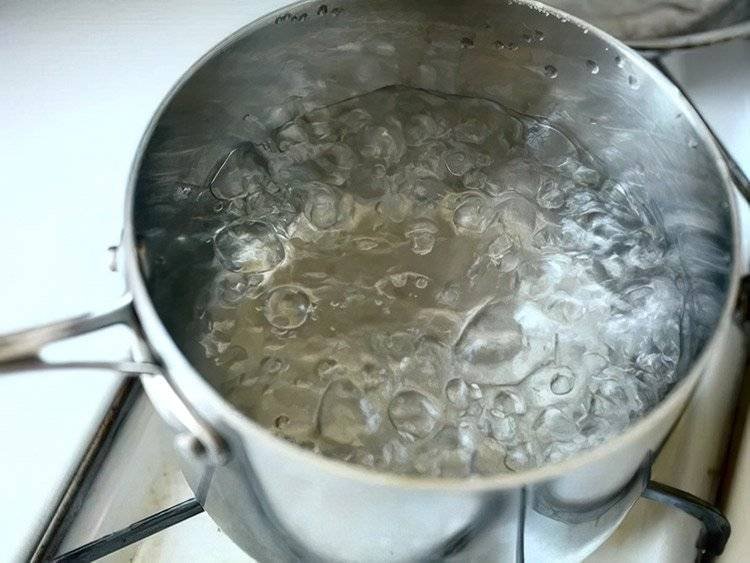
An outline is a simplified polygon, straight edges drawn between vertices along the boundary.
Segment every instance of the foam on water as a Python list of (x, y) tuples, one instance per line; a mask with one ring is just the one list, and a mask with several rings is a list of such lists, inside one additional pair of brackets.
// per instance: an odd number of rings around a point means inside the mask
[(207, 310), (200, 310), (202, 348), (225, 395), (248, 415), (280, 436), (325, 455), (392, 472), (450, 477), (516, 471), (563, 459), (615, 436), (657, 403), (674, 383), (681, 350), (684, 281), (678, 258), (659, 225), (626, 185), (611, 177), (574, 139), (542, 121), (516, 114), (490, 101), (445, 95), (402, 87), (388, 87), (302, 115), (278, 129), (263, 146), (240, 145), (219, 162), (208, 186), (217, 199), (242, 203), (238, 217), (214, 233), (215, 269)]

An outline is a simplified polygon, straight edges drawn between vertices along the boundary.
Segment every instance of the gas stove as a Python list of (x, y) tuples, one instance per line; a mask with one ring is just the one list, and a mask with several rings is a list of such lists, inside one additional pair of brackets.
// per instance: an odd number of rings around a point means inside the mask
[[(106, 561), (239, 561), (250, 560), (201, 509), (180, 473), (170, 431), (155, 412), (137, 382), (127, 382), (121, 387), (34, 551), (33, 559), (88, 560), (101, 557)], [(739, 447), (730, 447), (731, 437), (744, 424), (745, 414), (739, 406), (745, 365), (741, 354), (713, 359), (723, 367), (715, 371), (722, 378), (705, 379), (656, 461), (651, 478), (730, 509), (729, 516), (742, 513), (742, 503), (735, 500), (734, 482), (727, 479), (727, 468), (732, 466)], [(660, 64), (690, 97), (738, 166), (750, 175), (750, 51), (750, 41), (737, 40), (715, 46), (671, 53), (661, 59)], [(641, 498), (611, 537), (585, 560), (590, 562), (637, 561), (681, 562), (695, 559), (699, 522), (681, 512)], [(723, 558), (727, 561), (737, 561), (750, 530), (735, 525), (735, 533)], [(743, 334), (738, 330), (731, 335), (738, 350), (744, 348)], [(744, 231), (750, 239), (750, 212), (744, 208)], [(735, 480), (742, 473), (734, 471)]]

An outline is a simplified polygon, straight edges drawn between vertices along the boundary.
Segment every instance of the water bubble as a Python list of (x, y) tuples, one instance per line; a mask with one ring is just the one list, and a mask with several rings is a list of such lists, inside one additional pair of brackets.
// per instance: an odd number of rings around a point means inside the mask
[(362, 437), (376, 431), (380, 424), (381, 418), (373, 404), (365, 396), (359, 388), (348, 379), (341, 379), (333, 382), (328, 386), (321, 400), (318, 417), (318, 425), (320, 433), (323, 437), (336, 443), (352, 445), (360, 445)]
[(563, 373), (559, 373), (555, 375), (550, 384), (550, 387), (553, 393), (557, 395), (564, 395), (568, 393), (573, 389), (574, 383), (574, 379), (571, 375)]
[(538, 41), (543, 41), (545, 37), (544, 33), (540, 30), (535, 30), (534, 33), (537, 40)]
[(525, 42), (530, 43), (531, 43), (533, 39), (531, 34), (527, 33), (523, 33), (522, 36)]
[(555, 79), (558, 75), (558, 71), (556, 67), (552, 65), (546, 65), (544, 68), (544, 73), (547, 78)]
[(469, 450), (475, 449), (479, 437), (479, 429), (473, 417), (460, 418), (457, 427), (457, 435), (460, 446)]
[(392, 122), (385, 126), (365, 126), (360, 133), (360, 154), (367, 159), (384, 161), (386, 165), (390, 166), (399, 162), (406, 151), (406, 140), (402, 132), (402, 128), (400, 123)]
[(311, 306), (310, 300), (306, 292), (299, 288), (292, 286), (283, 286), (277, 288), (272, 291), (265, 304), (263, 312), (265, 317), (271, 325), (282, 330), (290, 330), (300, 327), (307, 319)]
[(473, 462), (475, 471), (480, 474), (490, 475), (496, 473), (499, 467), (503, 466), (506, 453), (501, 444), (491, 438), (484, 438), (481, 442), (476, 451)]
[(193, 190), (193, 186), (186, 184), (177, 184), (175, 192), (175, 200), (183, 200), (188, 199)]
[(539, 188), (536, 199), (540, 206), (546, 209), (559, 209), (565, 204), (565, 193), (558, 187), (557, 183), (552, 180), (545, 180)]
[(596, 62), (596, 61), (591, 60), (587, 60), (586, 62), (586, 66), (590, 73), (593, 74), (598, 74), (599, 72), (599, 66)]
[(563, 442), (554, 442), (545, 449), (543, 453), (544, 460), (548, 462), (555, 463), (561, 461), (570, 457), (577, 452), (578, 447), (575, 443)]
[(407, 446), (402, 440), (396, 439), (390, 439), (386, 441), (381, 449), (381, 457), (379, 466), (383, 467), (394, 466), (392, 467), (405, 466), (411, 461), (409, 458), (410, 451)]
[(328, 12), (328, 8), (326, 4), (322, 4), (318, 9), (317, 11), (317, 15), (326, 15)]
[(413, 200), (409, 199), (405, 194), (388, 192), (384, 195), (379, 202), (375, 204), (375, 212), (381, 216), (395, 223), (400, 223), (409, 216), (414, 205)]
[(558, 248), (563, 246), (564, 238), (564, 234), (562, 229), (559, 225), (553, 224), (546, 224), (535, 232), (532, 238), (533, 245), (537, 248), (542, 249), (549, 247)]
[(657, 245), (644, 242), (633, 247), (628, 251), (625, 257), (625, 263), (630, 266), (642, 269), (648, 269), (663, 263), (664, 251)]
[(371, 468), (374, 468), (376, 460), (374, 455), (368, 452), (365, 452), (361, 450), (357, 450), (352, 460), (355, 463), (359, 465)]
[(279, 130), (276, 135), (278, 145), (280, 150), (285, 151), (289, 149), (292, 145), (296, 145), (302, 143), (309, 142), (309, 136), (299, 122), (295, 121), (288, 124)]
[(482, 198), (478, 196), (470, 196), (464, 200), (455, 210), (453, 216), (453, 222), (457, 230), (479, 233), (483, 232), (486, 228), (489, 221), (488, 210)]
[(260, 286), (264, 280), (263, 276), (259, 274), (254, 274), (250, 275), (232, 272), (227, 272), (224, 277), (219, 279), (218, 284), (219, 296), (222, 301), (230, 305), (236, 305), (247, 297), (256, 297), (260, 290)]
[(414, 440), (427, 437), (434, 430), (439, 418), (439, 410), (428, 397), (415, 390), (409, 390), (401, 392), (394, 396), (389, 405), (388, 412), (390, 420), (398, 432), (407, 439)]
[(623, 68), (624, 66), (624, 62), (622, 58), (618, 55), (619, 56), (615, 56), (614, 61), (617, 67), (619, 68)]
[(493, 400), (494, 408), (505, 414), (524, 414), (526, 411), (526, 405), (522, 396), (515, 392), (509, 389), (499, 391), (495, 396)]
[(277, 416), (274, 421), (274, 426), (279, 429), (282, 429), (288, 425), (291, 419), (287, 416), (282, 414), (282, 415)]
[[(437, 121), (432, 116), (424, 114), (417, 114), (409, 118), (410, 125), (406, 128), (405, 135), (406, 141), (409, 146), (421, 146), (427, 141), (435, 138), (441, 133), (441, 128)], [(383, 176), (385, 171), (383, 167)]]
[(363, 376), (362, 379), (364, 386), (364, 390), (368, 391), (379, 388), (389, 382), (388, 377), (388, 371), (384, 368), (374, 363), (366, 362), (362, 367), (362, 372)]
[(447, 282), (444, 287), (437, 296), (437, 301), (442, 304), (448, 306), (454, 306), (459, 301), (461, 293), (460, 285), (455, 282)]
[(405, 232), (405, 236), (411, 243), (411, 248), (414, 253), (418, 255), (426, 255), (430, 253), (435, 245), (438, 228), (430, 221), (425, 220), (415, 222), (410, 225)]
[(544, 165), (554, 167), (559, 167), (564, 165), (575, 159), (578, 155), (578, 151), (576, 147), (564, 133), (557, 129), (548, 125), (537, 124), (528, 127), (526, 141), (527, 149), (531, 155)]
[(261, 189), (268, 180), (267, 173), (261, 164), (259, 158), (252, 148), (245, 146), (234, 149), (221, 161), (209, 181), (209, 189), (216, 198), (224, 200), (230, 200), (244, 197), (249, 193), (254, 193)]
[(313, 226), (319, 229), (326, 229), (332, 227), (338, 223), (340, 218), (339, 202), (340, 198), (333, 188), (318, 182), (314, 182), (307, 187), (308, 193), (308, 198), (305, 207), (305, 215)]
[(534, 461), (529, 448), (526, 444), (522, 444), (509, 449), (507, 452), (504, 462), (507, 468), (511, 471), (521, 471), (530, 467), (531, 467)]
[(375, 239), (367, 237), (355, 239), (355, 244), (358, 249), (362, 251), (368, 251), (373, 250), (379, 247), (380, 243)]
[(453, 405), (460, 409), (464, 409), (468, 407), (469, 403), (469, 389), (466, 383), (463, 379), (457, 378), (449, 381), (446, 385), (445, 392), (448, 399)]
[[(366, 126), (372, 123), (373, 119), (372, 115), (367, 111), (361, 108), (355, 108), (344, 113), (338, 117), (338, 120), (342, 126), (353, 132), (359, 131)], [(347, 151), (343, 159), (347, 160), (346, 164), (354, 164), (355, 162), (353, 152)], [(344, 145), (339, 145), (346, 147), (345, 143)], [(378, 168), (382, 168), (381, 164)]]
[(507, 443), (513, 441), (517, 433), (517, 424), (515, 416), (509, 416), (497, 410), (492, 410), (490, 414), (491, 414), (490, 424), (493, 437), (500, 442)]
[(573, 180), (576, 185), (588, 187), (595, 187), (599, 185), (601, 181), (601, 174), (596, 170), (583, 166), (579, 166), (573, 174)]
[(462, 47), (466, 49), (467, 48), (473, 48), (474, 46), (474, 40), (468, 37), (463, 37), (460, 42)]
[(348, 171), (352, 170), (357, 164), (358, 158), (353, 149), (344, 143), (331, 143), (323, 148), (320, 153), (315, 159), (315, 162), (318, 167), (335, 177), (348, 177)]
[(260, 370), (261, 374), (272, 375), (280, 372), (287, 366), (281, 359), (274, 357), (269, 356), (262, 359), (260, 363)]
[(698, 142), (694, 139), (690, 138), (692, 139), (689, 139), (688, 144), (689, 147), (694, 149), (698, 147)]
[(462, 179), (463, 184), (468, 190), (477, 191), (484, 190), (487, 184), (487, 174), (481, 170), (474, 169), (465, 174)]
[(628, 83), (631, 89), (637, 89), (641, 86), (637, 77), (633, 75), (629, 75), (628, 78)]
[(316, 454), (320, 454), (321, 450), (320, 446), (312, 440), (304, 440), (299, 442), (300, 446), (311, 451)]
[(505, 49), (505, 45), (502, 41), (498, 40), (496, 40), (493, 44), (496, 50), (501, 50)]
[(248, 356), (246, 348), (236, 345), (228, 345), (227, 347), (220, 355), (217, 359), (217, 364), (223, 366), (229, 373), (233, 373), (239, 370), (244, 371), (247, 366), (247, 361)]
[(563, 411), (556, 407), (548, 407), (540, 414), (532, 426), (534, 430), (540, 438), (545, 439), (569, 440), (577, 434), (577, 426)]
[(316, 368), (316, 372), (319, 377), (324, 378), (329, 378), (336, 373), (335, 372), (338, 363), (334, 359), (328, 358), (322, 360), (317, 364)]
[(524, 241), (528, 241), (531, 237), (535, 229), (537, 214), (537, 207), (524, 197), (516, 196), (506, 200), (500, 209), (499, 218), (506, 231), (515, 237)]
[(445, 163), (447, 168), (450, 173), (456, 176), (462, 176), (471, 169), (473, 165), (471, 161), (463, 151), (455, 150), (448, 153), (444, 156)]
[(494, 239), (487, 249), (487, 254), (489, 258), (495, 265), (499, 265), (503, 259), (513, 246), (513, 242), (509, 235), (505, 233), (502, 233)]
[[(489, 137), (491, 132), (487, 125), (474, 118), (470, 118), (453, 127), (453, 135), (458, 142), (479, 145), (485, 142)], [(464, 161), (471, 163), (471, 159), (464, 155), (464, 158), (460, 159), (460, 163), (452, 163), (457, 167), (461, 168), (465, 167)], [(478, 161), (489, 158), (485, 155), (481, 154), (476, 156)], [(489, 163), (485, 161), (484, 163), (478, 162), (477, 164), (486, 166)], [(463, 175), (463, 173), (455, 172), (451, 172), (457, 175)], [(448, 160), (446, 156), (446, 164), (448, 164)], [(453, 168), (449, 165), (449, 169)]]
[(521, 326), (513, 319), (512, 311), (505, 304), (489, 304), (478, 312), (465, 328), (456, 346), (460, 354), (468, 361), (476, 365), (496, 366), (498, 363), (512, 359), (521, 349), (523, 341)]
[(464, 446), (464, 439), (465, 433), (455, 426), (446, 424), (431, 440), (429, 445), (415, 461), (415, 467), (419, 473), (439, 477), (451, 477), (456, 478), (465, 477), (470, 474), (473, 450)]
[(375, 333), (370, 336), (374, 350), (381, 356), (386, 356), (394, 360), (400, 361), (406, 357), (414, 354), (414, 338), (409, 334), (405, 332), (395, 332), (391, 334)]
[(399, 288), (404, 287), (408, 281), (409, 276), (407, 272), (392, 274), (389, 278), (394, 287)]
[(586, 312), (585, 306), (583, 302), (577, 299), (572, 299), (563, 294), (559, 297), (552, 296), (546, 308), (548, 315), (554, 320), (564, 323), (573, 323), (581, 319)]
[(229, 270), (250, 273), (259, 273), (271, 270), (280, 264), (285, 258), (285, 252), (284, 247), (279, 238), (268, 224), (256, 221), (246, 220), (241, 220), (218, 229), (214, 237), (214, 246), (217, 257), (223, 266)]

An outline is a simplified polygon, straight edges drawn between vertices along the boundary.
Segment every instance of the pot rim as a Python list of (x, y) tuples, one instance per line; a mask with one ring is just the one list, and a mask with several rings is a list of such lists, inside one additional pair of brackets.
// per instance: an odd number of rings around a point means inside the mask
[(688, 372), (658, 405), (622, 433), (591, 449), (583, 451), (571, 458), (520, 472), (462, 478), (423, 477), (378, 471), (316, 454), (276, 436), (242, 413), (214, 389), (188, 361), (170, 335), (157, 313), (140, 270), (135, 241), (134, 216), (134, 196), (142, 160), (157, 124), (175, 95), (205, 63), (240, 39), (260, 28), (273, 23), (276, 17), (290, 10), (320, 4), (320, 0), (301, 0), (284, 6), (245, 25), (214, 46), (189, 68), (170, 89), (154, 113), (139, 143), (130, 171), (126, 193), (125, 220), (121, 247), (124, 252), (124, 267), (127, 284), (132, 294), (135, 309), (148, 345), (165, 362), (168, 379), (206, 420), (213, 424), (220, 421), (242, 437), (264, 442), (265, 447), (290, 457), (290, 462), (317, 466), (319, 470), (374, 486), (442, 491), (451, 493), (510, 489), (550, 480), (586, 467), (641, 440), (657, 426), (666, 422), (676, 411), (681, 411), (699, 380), (704, 365), (715, 347), (721, 327), (731, 322), (742, 273), (739, 217), (734, 187), (728, 169), (712, 136), (693, 108), (674, 84), (626, 44), (578, 18), (534, 0), (510, 0), (515, 4), (572, 23), (618, 50), (636, 68), (653, 80), (661, 91), (687, 119), (715, 162), (729, 206), (732, 232), (732, 261), (730, 281), (717, 325)]

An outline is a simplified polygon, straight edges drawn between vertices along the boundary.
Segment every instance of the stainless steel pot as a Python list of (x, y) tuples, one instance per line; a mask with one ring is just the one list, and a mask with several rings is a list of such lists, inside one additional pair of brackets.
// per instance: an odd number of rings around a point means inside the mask
[[(174, 428), (185, 475), (201, 503), (225, 532), (252, 556), (267, 561), (308, 560), (405, 561), (423, 559), (480, 560), (579, 560), (608, 537), (644, 488), (650, 463), (685, 407), (700, 377), (721, 377), (711, 372), (712, 358), (727, 353), (724, 336), (736, 318), (742, 275), (736, 196), (725, 163), (705, 126), (672, 84), (632, 50), (589, 25), (535, 2), (378, 0), (353, 0), (334, 5), (312, 0), (299, 3), (254, 22), (220, 44), (186, 73), (157, 111), (136, 155), (128, 189), (124, 232), (118, 255), (130, 289), (127, 298), (108, 310), (0, 338), (0, 362), (3, 370), (77, 366), (109, 367), (124, 374), (139, 375), (156, 409)], [(662, 215), (673, 237), (686, 248), (696, 336), (689, 370), (661, 404), (622, 435), (572, 459), (521, 473), (462, 480), (416, 478), (377, 473), (315, 455), (279, 439), (235, 410), (188, 360), (191, 345), (185, 329), (192, 314), (188, 284), (200, 278), (209, 244), (190, 235), (212, 209), (203, 183), (218, 159), (243, 140), (262, 141), (266, 132), (300, 111), (394, 83), (491, 98), (524, 113), (543, 116), (560, 129), (569, 130), (616, 174), (642, 178), (642, 195)], [(127, 324), (137, 337), (133, 361), (49, 365), (38, 357), (44, 344), (115, 324)], [(589, 61), (596, 61), (598, 72), (592, 75)]]

